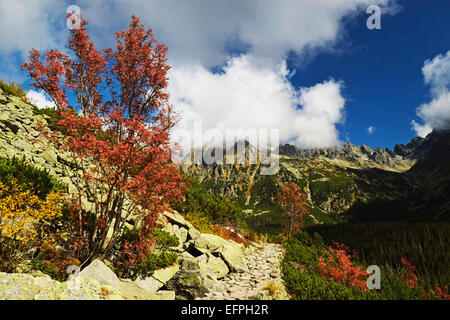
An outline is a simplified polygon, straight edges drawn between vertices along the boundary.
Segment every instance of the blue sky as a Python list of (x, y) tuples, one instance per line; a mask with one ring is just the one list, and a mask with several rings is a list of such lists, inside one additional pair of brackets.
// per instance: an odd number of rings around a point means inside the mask
[[(130, 15), (134, 13), (153, 28), (157, 39), (169, 46), (171, 103), (183, 113), (181, 128), (192, 130), (194, 121), (201, 121), (205, 129), (264, 128), (279, 128), (281, 140), (303, 147), (325, 147), (348, 141), (357, 145), (365, 144), (371, 147), (392, 147), (397, 143), (408, 143), (418, 132), (422, 134), (450, 119), (450, 0), (315, 0), (263, 0), (219, 1), (197, 0), (184, 1), (168, 0), (80, 0), (76, 1), (60, 0), (1, 0), (0, 9), (0, 78), (28, 83), (24, 73), (18, 68), (31, 47), (43, 50), (54, 48), (63, 49), (68, 33), (65, 23), (66, 8), (72, 4), (78, 5), (83, 15), (89, 22), (88, 32), (99, 48), (113, 45), (113, 32), (127, 27)], [(369, 30), (366, 26), (366, 7), (374, 3), (381, 7), (381, 30)], [(30, 91), (29, 95), (38, 105), (48, 105), (47, 97), (38, 92)], [(416, 131), (412, 129), (412, 120), (418, 123)]]
[[(417, 135), (411, 128), (411, 120), (417, 118), (415, 109), (430, 98), (429, 87), (425, 84), (421, 69), (425, 61), (450, 50), (450, 1), (441, 0), (437, 1), (409, 0), (400, 2), (401, 9), (396, 15), (382, 15), (381, 30), (371, 30), (361, 28), (368, 16), (364, 12), (347, 22), (348, 33), (339, 45), (348, 48), (338, 53), (328, 52), (319, 54), (309, 63), (299, 68), (291, 80), (294, 84), (311, 85), (329, 76), (345, 81), (346, 86), (344, 93), (347, 98), (346, 113), (346, 122), (340, 126), (341, 139), (346, 140), (346, 134), (355, 145), (366, 144), (373, 148), (377, 146), (393, 148), (396, 143), (405, 143)], [(370, 125), (376, 128), (372, 135), (367, 134), (366, 130)], [(290, 63), (295, 66), (295, 58)]]

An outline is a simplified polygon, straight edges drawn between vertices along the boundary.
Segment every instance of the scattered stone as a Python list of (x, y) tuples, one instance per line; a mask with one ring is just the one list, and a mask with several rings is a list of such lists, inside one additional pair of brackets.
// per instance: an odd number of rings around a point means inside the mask
[(101, 260), (95, 260), (91, 263), (78, 274), (77, 278), (83, 278), (94, 279), (98, 281), (102, 285), (108, 285), (118, 290), (120, 289), (120, 281), (113, 271), (105, 265)]

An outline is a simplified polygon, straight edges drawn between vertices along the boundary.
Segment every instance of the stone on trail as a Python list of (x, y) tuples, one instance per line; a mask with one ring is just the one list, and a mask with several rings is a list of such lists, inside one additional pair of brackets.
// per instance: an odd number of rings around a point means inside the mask
[(114, 272), (109, 268), (100, 260), (96, 259), (85, 268), (78, 274), (77, 278), (88, 278), (97, 280), (101, 285), (108, 285), (118, 290), (120, 289), (120, 281)]

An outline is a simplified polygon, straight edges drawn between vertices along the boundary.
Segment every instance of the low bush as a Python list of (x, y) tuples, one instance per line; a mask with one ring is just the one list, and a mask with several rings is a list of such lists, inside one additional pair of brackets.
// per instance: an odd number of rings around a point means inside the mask
[(147, 256), (143, 262), (141, 262), (136, 270), (135, 275), (145, 277), (151, 274), (156, 270), (167, 267), (175, 263), (178, 257), (177, 253), (165, 250), (157, 253), (152, 253)]
[(164, 230), (160, 228), (155, 228), (153, 231), (153, 236), (156, 242), (156, 245), (162, 248), (166, 249), (170, 247), (176, 247), (179, 245), (179, 241), (177, 237)]
[(15, 157), (11, 158), (0, 157), (0, 182), (9, 187), (15, 184), (23, 190), (29, 190), (41, 199), (45, 199), (50, 192), (57, 192), (65, 189), (65, 185), (60, 182), (55, 178), (51, 176), (47, 170), (38, 168), (26, 162), (25, 158), (20, 159)]
[(154, 271), (171, 265), (176, 262), (178, 256), (177, 253), (170, 251), (168, 247), (178, 246), (179, 242), (177, 237), (172, 235), (166, 231), (159, 228), (154, 228), (150, 237), (146, 236), (141, 229), (137, 228), (130, 229), (126, 228), (123, 233), (118, 245), (117, 256), (114, 262), (116, 272), (119, 276), (124, 277), (135, 278), (139, 276), (146, 277)]
[(320, 299), (333, 300), (337, 299), (354, 300), (400, 300), (423, 299), (448, 299), (448, 287), (435, 286), (434, 290), (429, 290), (417, 285), (415, 271), (413, 267), (409, 264), (399, 271), (386, 268), (382, 268), (381, 279), (381, 290), (367, 290), (363, 285), (366, 279), (364, 274), (365, 267), (356, 262), (356, 257), (341, 246), (326, 246), (321, 236), (316, 233), (311, 236), (306, 232), (302, 232), (285, 242), (286, 254), (282, 263), (283, 278), (289, 293), (294, 300), (311, 300)]
[(74, 257), (67, 251), (60, 248), (56, 249), (54, 245), (51, 243), (44, 242), (35, 255), (35, 258), (30, 262), (35, 269), (39, 270), (45, 274), (49, 275), (52, 279), (60, 281), (66, 281), (70, 275), (67, 271), (69, 266), (76, 265), (80, 265), (80, 261)]
[(185, 215), (191, 214), (192, 215), (205, 217), (204, 222), (210, 222), (214, 224), (223, 224), (227, 223), (238, 224), (242, 221), (243, 215), (242, 211), (229, 200), (223, 196), (210, 193), (204, 185), (194, 178), (189, 178), (188, 181), (189, 187), (184, 196), (186, 200), (177, 202), (173, 206), (172, 208)]
[(62, 208), (63, 202), (62, 195), (54, 192), (49, 192), (43, 201), (29, 190), (24, 190), (13, 181), (12, 186), (7, 186), (0, 182), (0, 271), (9, 272), (14, 272), (17, 267), (30, 256), (30, 252), (38, 247), (45, 241), (54, 242), (55, 231), (52, 223), (62, 216)]
[(16, 96), (20, 98), (23, 102), (30, 104), (26, 96), (26, 93), (23, 88), (23, 85), (13, 82), (7, 83), (2, 80), (0, 80), (0, 89), (7, 94)]

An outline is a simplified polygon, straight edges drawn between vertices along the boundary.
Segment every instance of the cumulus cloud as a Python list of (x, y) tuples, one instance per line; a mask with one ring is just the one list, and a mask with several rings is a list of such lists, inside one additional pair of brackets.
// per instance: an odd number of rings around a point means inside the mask
[(374, 126), (369, 126), (367, 129), (367, 133), (370, 135), (374, 134), (375, 130), (376, 130)]
[(0, 34), (0, 53), (9, 53), (17, 51), (24, 54), (32, 48), (43, 50), (62, 44), (67, 36), (67, 29), (63, 28), (55, 28), (55, 23), (59, 21), (65, 22), (66, 7), (62, 1), (46, 0), (35, 1), (33, 0), (24, 0), (20, 1), (14, 0), (2, 0), (0, 3), (0, 30), (3, 30)]
[(412, 122), (412, 127), (420, 137), (424, 137), (434, 129), (437, 129), (449, 126), (450, 120), (450, 93), (449, 89), (450, 85), (450, 50), (444, 55), (439, 55), (431, 60), (426, 60), (422, 69), (425, 83), (429, 85), (432, 97), (432, 101), (420, 105), (417, 109), (417, 116), (424, 122), (421, 124), (414, 120)]
[[(385, 14), (395, 13), (398, 8), (394, 0), (349, 0), (345, 1), (327, 0), (261, 0), (221, 1), (199, 0), (182, 1), (176, 0), (97, 0), (80, 0), (75, 3), (80, 6), (82, 14), (89, 22), (89, 33), (99, 48), (113, 45), (113, 32), (126, 28), (131, 14), (135, 14), (154, 29), (157, 39), (169, 47), (169, 62), (173, 67), (170, 77), (170, 90), (173, 104), (183, 113), (184, 121), (180, 126), (193, 127), (187, 123), (193, 119), (201, 120), (207, 128), (280, 128), (281, 139), (303, 147), (324, 147), (338, 143), (336, 124), (343, 121), (345, 99), (341, 95), (341, 83), (331, 79), (310, 88), (292, 88), (285, 60), (289, 53), (294, 52), (301, 56), (306, 50), (328, 48), (342, 38), (343, 30), (342, 22), (344, 17), (365, 11), (368, 5), (379, 4)], [(65, 10), (73, 1), (45, 0), (40, 1), (26, 0), (20, 1), (3, 0), (0, 5), (0, 53), (16, 51), (26, 52), (31, 46), (41, 50), (56, 47), (61, 49), (68, 31), (65, 26)]]
[(273, 68), (249, 55), (244, 55), (229, 59), (222, 73), (213, 73), (203, 66), (173, 68), (170, 74), (171, 81), (169, 90), (172, 94), (171, 101), (182, 113), (182, 120), (177, 127), (193, 131), (195, 121), (201, 121), (203, 130), (216, 129), (223, 132), (227, 129), (280, 129), (280, 139), (307, 148), (332, 146), (339, 142), (338, 135), (335, 125), (343, 120), (343, 115), (345, 100), (341, 94), (341, 83), (331, 79), (309, 88), (294, 88), (288, 80), (289, 72), (285, 63), (280, 63), (277, 67)]
[(423, 74), (425, 83), (431, 86), (432, 93), (435, 95), (439, 95), (443, 92), (448, 91), (450, 83), (450, 50), (444, 55), (439, 55), (431, 60), (426, 60), (422, 69)]
[(47, 98), (47, 97), (43, 92), (39, 92), (34, 90), (27, 90), (26, 95), (27, 99), (40, 109), (45, 108), (56, 108), (56, 106), (54, 102)]
[[(207, 67), (222, 65), (227, 58), (227, 49), (234, 46), (245, 48), (253, 55), (274, 59), (283, 59), (290, 50), (301, 54), (305, 48), (325, 47), (340, 38), (342, 18), (358, 12), (364, 12), (369, 5), (377, 4), (381, 6), (384, 13), (393, 13), (398, 7), (393, 0), (348, 0), (344, 1), (328, 0), (259, 0), (221, 1), (199, 0), (182, 1), (176, 0), (125, 0), (103, 0), (99, 1), (79, 0), (79, 4), (93, 27), (114, 30), (119, 22), (125, 24), (130, 14), (136, 14), (155, 29), (159, 38), (170, 47), (171, 64), (200, 62)], [(96, 38), (101, 41), (106, 41), (104, 32)]]

